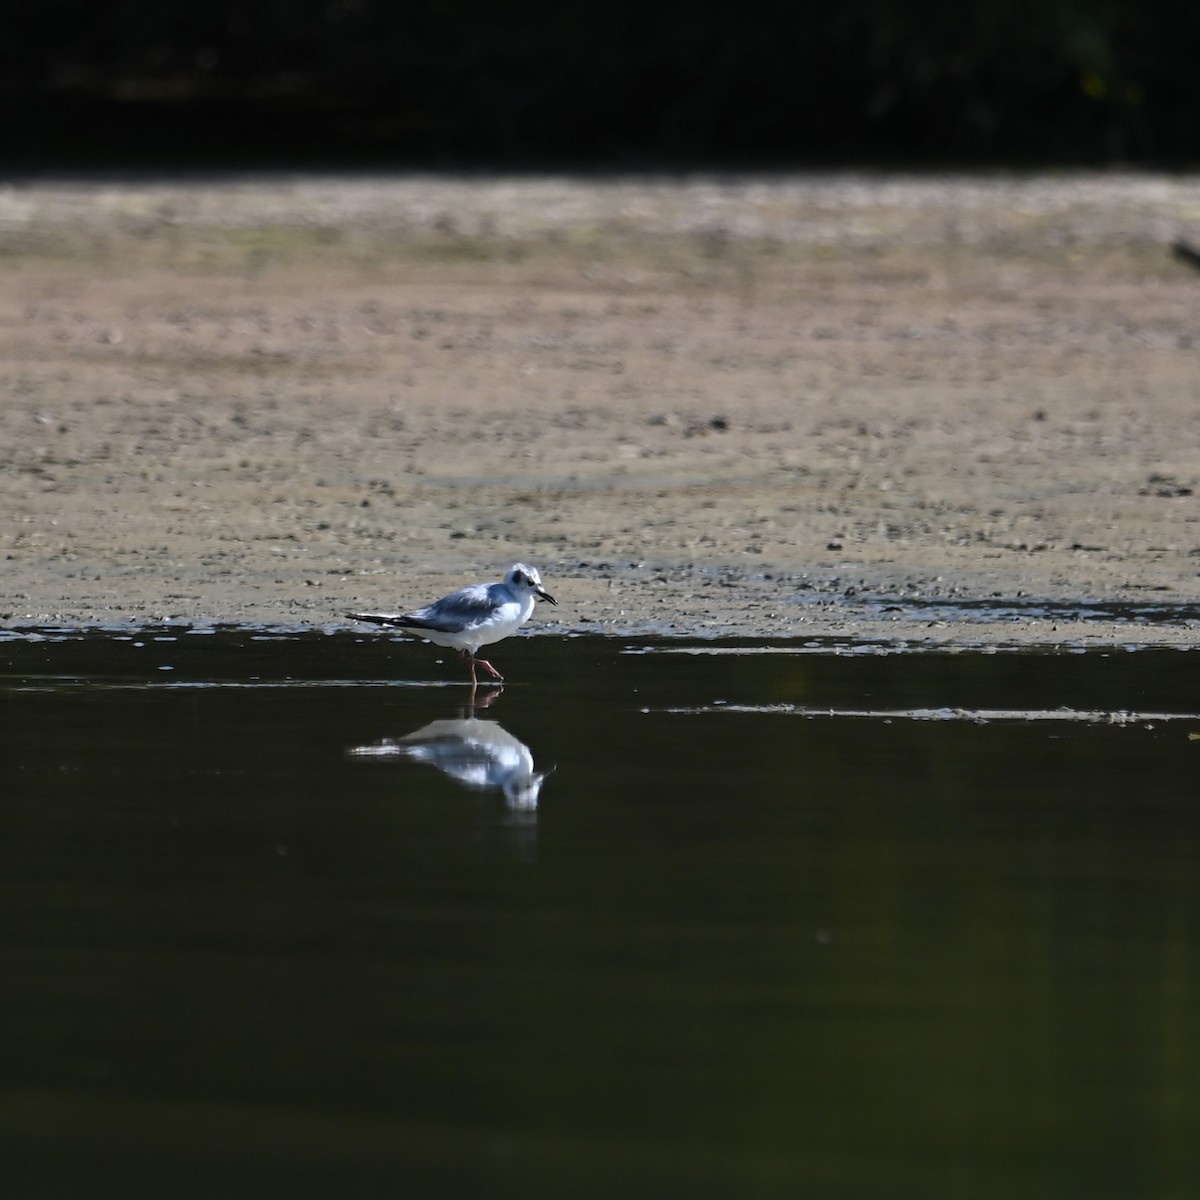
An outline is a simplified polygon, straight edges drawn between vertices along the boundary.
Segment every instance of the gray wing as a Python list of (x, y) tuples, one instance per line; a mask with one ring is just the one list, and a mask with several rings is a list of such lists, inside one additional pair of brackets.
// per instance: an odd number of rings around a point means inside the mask
[(406, 613), (395, 614), (347, 613), (352, 619), (391, 627), (454, 633), (470, 628), (491, 616), (497, 606), (506, 599), (506, 595), (495, 596), (500, 585), (475, 584), (462, 588), (425, 607)]
[(503, 598), (494, 597), (495, 585), (476, 584), (462, 588), (425, 607), (405, 615), (405, 623), (414, 628), (424, 628), (444, 632), (455, 632), (475, 625), (491, 616)]

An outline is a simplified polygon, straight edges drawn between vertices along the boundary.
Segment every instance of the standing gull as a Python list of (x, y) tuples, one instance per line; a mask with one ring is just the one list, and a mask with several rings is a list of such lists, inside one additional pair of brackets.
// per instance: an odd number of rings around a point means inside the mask
[(557, 601), (543, 588), (538, 570), (519, 563), (512, 566), (501, 583), (468, 585), (426, 606), (410, 612), (397, 614), (349, 613), (351, 619), (404, 630), (433, 644), (459, 650), (469, 662), (473, 685), (476, 681), (476, 664), (483, 666), (495, 679), (503, 681), (503, 677), (490, 662), (477, 657), (480, 647), (502, 640), (528, 620), (538, 598), (557, 606)]

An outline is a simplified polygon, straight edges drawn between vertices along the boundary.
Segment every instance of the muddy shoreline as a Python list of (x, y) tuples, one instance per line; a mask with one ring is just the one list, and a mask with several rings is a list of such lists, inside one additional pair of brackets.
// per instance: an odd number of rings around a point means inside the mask
[(187, 621), (330, 627), (351, 607), (408, 607), (524, 559), (538, 565), (561, 606), (535, 623), (559, 631), (905, 640), (913, 644), (1193, 644), (1200, 629), (1200, 276), (1168, 253), (1173, 238), (1200, 233), (1200, 180), (1110, 175), (1020, 179), (838, 177), (603, 181), (283, 178), (227, 181), (15, 183), (0, 191), (0, 327), (6, 400), (0, 408), (1, 619), (7, 627)]

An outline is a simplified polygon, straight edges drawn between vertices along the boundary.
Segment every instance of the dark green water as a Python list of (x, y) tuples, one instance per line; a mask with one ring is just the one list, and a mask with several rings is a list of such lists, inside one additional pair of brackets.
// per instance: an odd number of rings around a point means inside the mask
[[(981, 709), (1054, 716), (1061, 707), (1185, 714), (1200, 710), (1195, 657), (1188, 653), (952, 654), (710, 653), (732, 647), (537, 637), (505, 642), (494, 658), (511, 682), (489, 707), (467, 712), (460, 665), (428, 647), (342, 635), (160, 630), (0, 640), (0, 832), (3, 1043), (0, 1070), (0, 1193), (7, 1197), (923, 1197), (1192, 1197), (1200, 1186), (1200, 763), (1200, 721), (938, 720), (804, 715), (804, 710)], [(509, 790), (467, 786), (476, 783), (508, 773)]]

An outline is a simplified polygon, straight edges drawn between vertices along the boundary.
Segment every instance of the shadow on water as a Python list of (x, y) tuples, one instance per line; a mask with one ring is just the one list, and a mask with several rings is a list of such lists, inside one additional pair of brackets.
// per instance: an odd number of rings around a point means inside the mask
[(169, 628), (12, 636), (0, 641), (4, 1022), (0, 1156), (10, 1195), (328, 1196), (1111, 1196), (1189, 1194), (1197, 1180), (1195, 1133), (1200, 1112), (1200, 811), (1195, 803), (1200, 724), (1193, 655), (1182, 652), (840, 654), (834, 645), (516, 637), (497, 650), (508, 684), (470, 694), (454, 656), (384, 636)]

